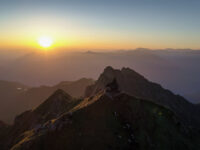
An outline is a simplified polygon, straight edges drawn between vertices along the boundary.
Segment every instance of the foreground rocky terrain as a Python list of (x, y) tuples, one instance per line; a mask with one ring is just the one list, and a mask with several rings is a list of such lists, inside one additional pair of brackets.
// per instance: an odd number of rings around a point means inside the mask
[(159, 85), (150, 82), (140, 75), (132, 70), (125, 68), (121, 70), (116, 70), (110, 67), (107, 67), (94, 85), (88, 87), (85, 94), (85, 98), (74, 98), (62, 90), (58, 90), (39, 106), (34, 109), (27, 111), (16, 117), (14, 124), (10, 126), (0, 122), (0, 145), (3, 150), (13, 149), (14, 150), (44, 150), (87, 149), (91, 150), (95, 149), (99, 150), (106, 149), (124, 149), (128, 150), (131, 149), (144, 150), (148, 149), (153, 150), (198, 150), (200, 147), (199, 143), (200, 139), (198, 125), (198, 118), (194, 117), (188, 120), (191, 115), (195, 113), (199, 113), (196, 105), (191, 104), (181, 97), (176, 95), (169, 91), (164, 89)]

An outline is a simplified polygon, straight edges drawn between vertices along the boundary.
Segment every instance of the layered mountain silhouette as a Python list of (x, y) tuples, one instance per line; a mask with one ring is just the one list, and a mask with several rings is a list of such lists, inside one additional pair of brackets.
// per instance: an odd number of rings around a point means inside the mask
[(94, 83), (94, 80), (85, 78), (84, 78), (74, 81), (68, 81), (60, 82), (60, 83), (53, 86), (48, 86), (32, 87), (21, 84), (22, 83), (4, 81), (0, 81), (0, 95), (1, 99), (0, 104), (0, 118), (4, 121), (8, 123), (12, 123), (16, 115), (26, 110), (34, 108), (41, 104), (45, 99), (46, 99), (58, 89), (61, 89), (65, 91), (74, 97), (80, 97), (84, 96), (85, 88), (90, 85)]
[[(85, 98), (73, 98), (64, 91), (59, 89), (39, 106), (31, 110), (27, 111), (16, 117), (14, 124), (11, 126), (7, 126), (2, 122), (4, 140), (0, 138), (0, 144), (3, 150), (11, 149), (14, 150), (36, 150), (40, 149), (45, 150), (63, 150), (67, 149), (71, 150), (82, 149), (95, 150), (109, 149), (117, 150), (115, 149), (131, 150), (129, 149), (144, 150), (148, 149), (157, 150), (175, 150), (179, 149), (184, 150), (197, 150), (200, 148), (199, 141), (198, 119), (194, 117), (189, 120), (187, 120), (194, 112), (198, 113), (195, 105), (191, 104), (181, 97), (176, 95), (169, 91), (164, 89), (159, 85), (146, 80), (145, 78), (129, 68), (124, 68), (121, 70), (116, 70), (111, 67), (107, 67), (101, 75), (94, 85), (88, 87), (85, 92)], [(182, 113), (179, 111), (185, 111)]]
[[(200, 88), (200, 66), (196, 65), (200, 63), (200, 50), (182, 49), (170, 49), (154, 50), (142, 48), (131, 50), (120, 50), (98, 51), (96, 50), (87, 52), (70, 50), (66, 51), (59, 50), (54, 52), (48, 53), (48, 58), (40, 52), (23, 50), (1, 50), (0, 61), (0, 79), (11, 81), (18, 81), (25, 84), (34, 86), (47, 85), (54, 85), (62, 81), (72, 81), (84, 77), (88, 77), (96, 79), (101, 72), (108, 64), (118, 69), (126, 66), (134, 69), (150, 80), (160, 84), (164, 87), (176, 93), (187, 96), (189, 93), (193, 93)], [(199, 96), (193, 95), (196, 97), (187, 97), (187, 99), (194, 103), (199, 103)]]

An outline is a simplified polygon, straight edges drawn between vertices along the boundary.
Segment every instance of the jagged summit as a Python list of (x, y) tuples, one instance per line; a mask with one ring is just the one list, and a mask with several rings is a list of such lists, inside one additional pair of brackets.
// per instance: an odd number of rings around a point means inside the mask
[[(86, 89), (85, 96), (91, 96), (97, 93), (101, 90), (103, 90), (106, 86), (106, 85), (110, 83), (115, 79), (119, 85), (119, 89), (125, 92), (130, 91), (129, 94), (136, 96), (137, 96), (135, 91), (137, 91), (140, 89), (135, 90), (136, 88), (140, 88), (142, 92), (143, 91), (142, 86), (146, 86), (142, 84), (144, 84), (148, 82), (148, 80), (146, 79), (141, 75), (133, 70), (132, 70), (129, 68), (125, 68), (125, 67), (120, 70), (118, 69), (114, 69), (110, 66), (109, 66), (105, 68), (103, 72), (100, 76), (97, 81), (94, 85), (90, 86)], [(131, 84), (136, 85), (140, 85), (140, 87), (133, 88), (136, 87), (131, 85)]]
[(109, 66), (107, 66), (104, 70), (102, 74), (100, 75), (106, 76), (106, 75), (110, 76), (111, 75), (116, 76), (120, 74), (123, 74), (127, 76), (129, 75), (133, 77), (134, 76), (136, 78), (148, 80), (146, 79), (141, 75), (135, 71), (131, 69), (128, 67), (124, 67), (120, 70), (121, 69), (114, 69), (113, 67)]
[(122, 68), (121, 70), (117, 69), (113, 69), (113, 68), (109, 66), (104, 69), (104, 70), (97, 80), (94, 85), (90, 86), (86, 89), (85, 96), (88, 97), (92, 96), (106, 88), (106, 85), (110, 83), (115, 79), (118, 84), (118, 87), (121, 91), (133, 96), (140, 98), (149, 100), (169, 108), (173, 111), (180, 117), (183, 122), (186, 122), (192, 126), (198, 127), (200, 124), (200, 120), (198, 116), (198, 111), (196, 107), (192, 104), (182, 97), (174, 94), (170, 91), (165, 89), (160, 85), (149, 81), (141, 75), (133, 70), (129, 68)]
[(106, 66), (108, 67), (105, 67), (104, 72), (113, 71), (115, 70), (110, 66)]

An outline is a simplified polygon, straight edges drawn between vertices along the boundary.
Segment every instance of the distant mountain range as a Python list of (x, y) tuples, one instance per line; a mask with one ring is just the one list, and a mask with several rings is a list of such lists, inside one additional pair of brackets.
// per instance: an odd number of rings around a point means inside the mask
[[(200, 50), (192, 50), (188, 49), (182, 50), (175, 49), (153, 50), (142, 48), (134, 50), (106, 51), (100, 51), (76, 52), (62, 51), (50, 52), (46, 55), (42, 53), (18, 50), (8, 51), (1, 50), (0, 63), (0, 80), (15, 81), (32, 86), (54, 85), (62, 81), (71, 81), (86, 77), (97, 79), (101, 72), (108, 64), (118, 69), (126, 66), (135, 70), (150, 80), (158, 83), (175, 93), (187, 96), (191, 93), (196, 92), (196, 89), (200, 89), (200, 65), (196, 65), (200, 63)], [(191, 102), (196, 103), (200, 102), (199, 98), (195, 96), (187, 97)]]
[(76, 81), (70, 81), (60, 82), (60, 83), (53, 86), (48, 86), (32, 87), (21, 84), (16, 82), (0, 81), (0, 98), (1, 96), (0, 105), (0, 119), (6, 122), (11, 123), (16, 115), (28, 109), (31, 109), (36, 107), (40, 104), (58, 89), (61, 89), (67, 92), (74, 97), (79, 97), (84, 96), (84, 92), (86, 87), (91, 84), (94, 83), (94, 80), (85, 78), (83, 78)]
[(94, 150), (119, 149), (128, 150), (132, 149), (141, 150), (151, 149), (154, 150), (200, 150), (200, 142), (200, 120), (199, 115), (200, 111), (197, 105), (192, 104), (182, 97), (174, 94), (170, 91), (163, 88), (158, 84), (149, 81), (136, 72), (128, 68), (123, 68), (120, 70), (110, 67), (106, 67), (96, 82), (86, 88), (84, 98), (74, 98), (61, 89), (56, 90), (49, 98), (37, 107), (27, 111), (16, 117), (13, 125), (10, 126), (0, 121), (0, 145), (2, 150), (12, 149), (13, 150), (36, 150), (40, 149), (45, 150), (63, 150), (67, 149), (71, 150), (82, 149)]

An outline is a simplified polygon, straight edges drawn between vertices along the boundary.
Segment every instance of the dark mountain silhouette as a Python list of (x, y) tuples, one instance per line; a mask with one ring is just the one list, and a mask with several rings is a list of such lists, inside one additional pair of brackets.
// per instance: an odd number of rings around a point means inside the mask
[[(71, 150), (86, 149), (95, 149), (99, 150), (106, 149), (121, 149), (128, 150), (132, 149), (141, 150), (149, 149), (156, 150), (175, 150), (179, 149), (184, 150), (198, 150), (200, 147), (199, 142), (200, 138), (198, 128), (193, 128), (196, 124), (194, 117), (190, 121), (184, 120), (194, 112), (188, 109), (191, 107), (196, 111), (195, 105), (191, 104), (181, 97), (176, 95), (169, 91), (164, 89), (159, 85), (146, 80), (143, 76), (128, 68), (124, 68), (121, 70), (116, 70), (111, 67), (107, 67), (101, 75), (94, 85), (88, 87), (86, 91), (86, 97), (81, 99), (73, 98), (62, 90), (58, 90), (39, 106), (34, 109), (27, 111), (16, 117), (14, 125), (8, 128), (3, 140), (0, 141), (3, 150), (11, 149), (14, 150), (36, 150), (40, 149), (45, 150), (62, 150), (67, 149)], [(185, 111), (182, 114), (178, 111)], [(187, 103), (188, 107), (185, 106)]]
[[(26, 149), (35, 150), (41, 149), (45, 150), (70, 149), (72, 150), (77, 149), (119, 149), (151, 149), (158, 150), (162, 149), (167, 150), (175, 150), (180, 149), (184, 150), (189, 149), (198, 149), (197, 139), (190, 138), (192, 134), (189, 129), (182, 124), (181, 123), (173, 112), (166, 108), (146, 100), (139, 99), (116, 90), (114, 95), (113, 92), (100, 92), (92, 97), (85, 99), (73, 106), (71, 104), (70, 96), (61, 91), (58, 91), (35, 110), (40, 109), (41, 112), (47, 113), (49, 108), (51, 112), (57, 112), (58, 117), (50, 121), (50, 120), (45, 123), (42, 123), (35, 127), (21, 134), (18, 133), (17, 140), (10, 145), (12, 150)], [(66, 108), (64, 114), (56, 110), (51, 108), (52, 104), (54, 104), (57, 99), (59, 101), (55, 103), (61, 103), (65, 100)], [(39, 113), (39, 116), (43, 116), (43, 113)], [(20, 121), (28, 120), (25, 118)]]
[(86, 97), (95, 95), (95, 94), (104, 89), (105, 89), (106, 85), (114, 79), (116, 80), (119, 85), (119, 89), (130, 95), (149, 100), (166, 107), (170, 109), (175, 113), (176, 113), (179, 118), (184, 122), (193, 127), (199, 127), (200, 123), (199, 115), (199, 112), (195, 105), (189, 102), (181, 96), (173, 94), (172, 92), (163, 88), (158, 84), (149, 81), (142, 76), (136, 72), (128, 68), (123, 68), (120, 70), (113, 69), (112, 67), (106, 67), (95, 84), (88, 87), (85, 94)]
[(36, 130), (43, 127), (45, 123), (46, 124), (47, 124), (51, 122), (50, 120), (55, 119), (60, 116), (65, 112), (72, 108), (73, 107), (81, 101), (79, 99), (75, 99), (73, 98), (62, 90), (60, 89), (59, 89), (45, 101), (40, 105), (36, 108), (32, 110), (27, 111), (21, 114), (15, 118), (14, 124), (10, 130), (9, 134), (9, 138), (7, 141), (9, 146), (10, 145), (11, 145), (20, 139), (21, 139), (21, 134), (26, 131), (34, 129)]
[(28, 109), (31, 109), (36, 107), (40, 104), (58, 89), (61, 89), (67, 92), (74, 97), (80, 97), (84, 95), (85, 88), (89, 85), (93, 84), (95, 82), (91, 79), (89, 79), (83, 78), (76, 81), (70, 81), (60, 82), (59, 84), (52, 86), (51, 86), (29, 87), (19, 83), (13, 82), (4, 81), (0, 81), (0, 95), (1, 99), (0, 104), (0, 119), (6, 122), (11, 123), (16, 115)]

